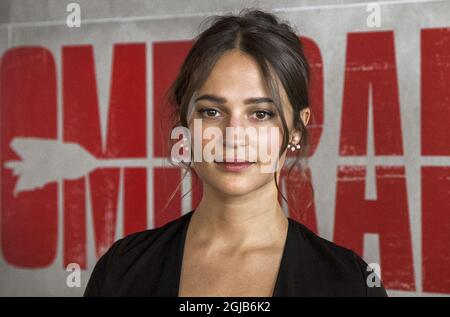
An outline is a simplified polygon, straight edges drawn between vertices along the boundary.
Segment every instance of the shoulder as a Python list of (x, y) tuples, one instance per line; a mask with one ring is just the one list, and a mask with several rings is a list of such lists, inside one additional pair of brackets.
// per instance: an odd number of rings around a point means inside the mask
[(349, 264), (353, 263), (354, 258), (356, 254), (352, 250), (345, 247), (339, 245), (320, 236), (301, 223), (295, 220), (291, 219), (295, 229), (296, 233), (301, 236), (302, 242), (307, 244), (308, 249), (313, 252), (318, 257), (332, 257), (337, 261), (343, 264)]
[(134, 279), (142, 275), (141, 273), (146, 271), (148, 267), (152, 267), (152, 274), (148, 274), (147, 279), (158, 279), (157, 273), (162, 271), (164, 265), (169, 263), (165, 260), (172, 261), (182, 235), (182, 229), (192, 213), (190, 212), (182, 216), (159, 227), (130, 234), (114, 242), (110, 247), (98, 260), (93, 270), (83, 296), (113, 296), (115, 287), (120, 280), (120, 285), (126, 285), (128, 280), (130, 285), (138, 283)]
[(320, 236), (296, 220), (290, 219), (293, 225), (299, 247), (303, 257), (308, 257), (307, 261), (307, 265), (311, 273), (327, 287), (331, 293), (356, 295), (365, 296), (387, 296), (383, 283), (378, 277), (373, 268), (368, 265), (357, 253), (350, 249), (339, 245)]

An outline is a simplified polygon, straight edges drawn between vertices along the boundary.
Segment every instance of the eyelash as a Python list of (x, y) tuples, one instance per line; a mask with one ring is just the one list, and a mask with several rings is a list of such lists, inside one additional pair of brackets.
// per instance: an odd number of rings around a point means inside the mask
[[(266, 121), (272, 119), (275, 115), (272, 111), (262, 110), (258, 110), (253, 113), (263, 113), (266, 115), (266, 119), (260, 119), (256, 118), (257, 121)], [(198, 109), (197, 112), (198, 113), (203, 116), (206, 112), (210, 111), (214, 111), (217, 113), (219, 113), (219, 111), (215, 109), (211, 108), (204, 108), (202, 109)], [(217, 117), (213, 116), (213, 117), (206, 116), (206, 118), (210, 119), (214, 119)]]

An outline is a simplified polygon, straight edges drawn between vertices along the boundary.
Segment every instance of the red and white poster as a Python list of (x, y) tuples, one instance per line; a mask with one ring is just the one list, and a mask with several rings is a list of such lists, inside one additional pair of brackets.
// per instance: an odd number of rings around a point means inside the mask
[[(182, 171), (168, 164), (160, 123), (167, 121), (160, 102), (190, 48), (201, 22), (210, 15), (244, 8), (246, 1), (150, 1), (146, 2), (86, 1), (39, 1), (4, 1), (0, 27), (0, 133), (1, 137), (0, 274), (0, 295), (78, 296), (82, 294), (95, 263), (114, 241), (130, 233), (160, 226), (194, 208), (201, 197), (201, 187), (181, 199), (191, 186), (190, 178), (185, 180), (166, 211), (160, 212), (182, 176)], [(321, 236), (356, 251), (368, 262), (379, 262), (385, 286), (390, 296), (450, 295), (450, 1), (395, 1), (369, 2), (359, 1), (258, 1), (261, 8), (271, 11), (295, 25), (312, 68), (312, 110), (316, 120), (309, 126), (313, 143), (309, 164), (315, 194), (313, 204), (299, 220)], [(299, 189), (300, 203), (309, 201), (307, 188)], [(70, 276), (79, 269), (80, 283), (70, 284)], [(81, 20), (71, 19), (79, 12)]]

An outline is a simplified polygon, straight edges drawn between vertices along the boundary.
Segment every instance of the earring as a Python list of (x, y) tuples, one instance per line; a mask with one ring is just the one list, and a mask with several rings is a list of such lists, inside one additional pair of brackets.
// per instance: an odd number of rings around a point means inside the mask
[[(187, 152), (189, 149), (189, 147), (188, 146), (184, 146), (185, 145), (185, 143), (180, 143), (180, 147), (184, 147), (183, 146), (185, 147), (184, 148)], [(187, 141), (187, 138), (183, 138), (183, 141)]]
[(300, 144), (296, 144), (290, 143), (287, 145), (287, 149), (288, 147), (291, 151), (295, 151), (296, 149), (300, 149), (301, 147), (301, 145)]

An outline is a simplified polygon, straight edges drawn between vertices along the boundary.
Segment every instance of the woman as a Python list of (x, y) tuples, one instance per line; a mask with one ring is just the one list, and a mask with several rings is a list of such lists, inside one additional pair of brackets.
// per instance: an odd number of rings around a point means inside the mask
[[(175, 157), (179, 154), (180, 145), (185, 156), (179, 162), (203, 181), (203, 197), (195, 209), (164, 226), (129, 235), (115, 243), (96, 265), (85, 292), (86, 296), (387, 296), (382, 283), (361, 258), (352, 251), (319, 237), (300, 223), (286, 216), (278, 200), (280, 171), (286, 160), (286, 152), (298, 153), (290, 168), (299, 168), (299, 162), (307, 156), (308, 132), (306, 128), (311, 114), (308, 97), (309, 67), (304, 55), (302, 43), (288, 24), (279, 22), (274, 15), (257, 10), (246, 9), (238, 15), (213, 16), (212, 25), (198, 36), (169, 92), (170, 102), (175, 108), (176, 126), (183, 127), (190, 133), (175, 145)], [(204, 154), (210, 140), (206, 131), (218, 131), (223, 134), (207, 158), (194, 159), (194, 147), (201, 145), (199, 153)], [(257, 135), (230, 137), (228, 131), (238, 131), (240, 127), (263, 131)], [(261, 148), (269, 150), (271, 160), (262, 160)]]

